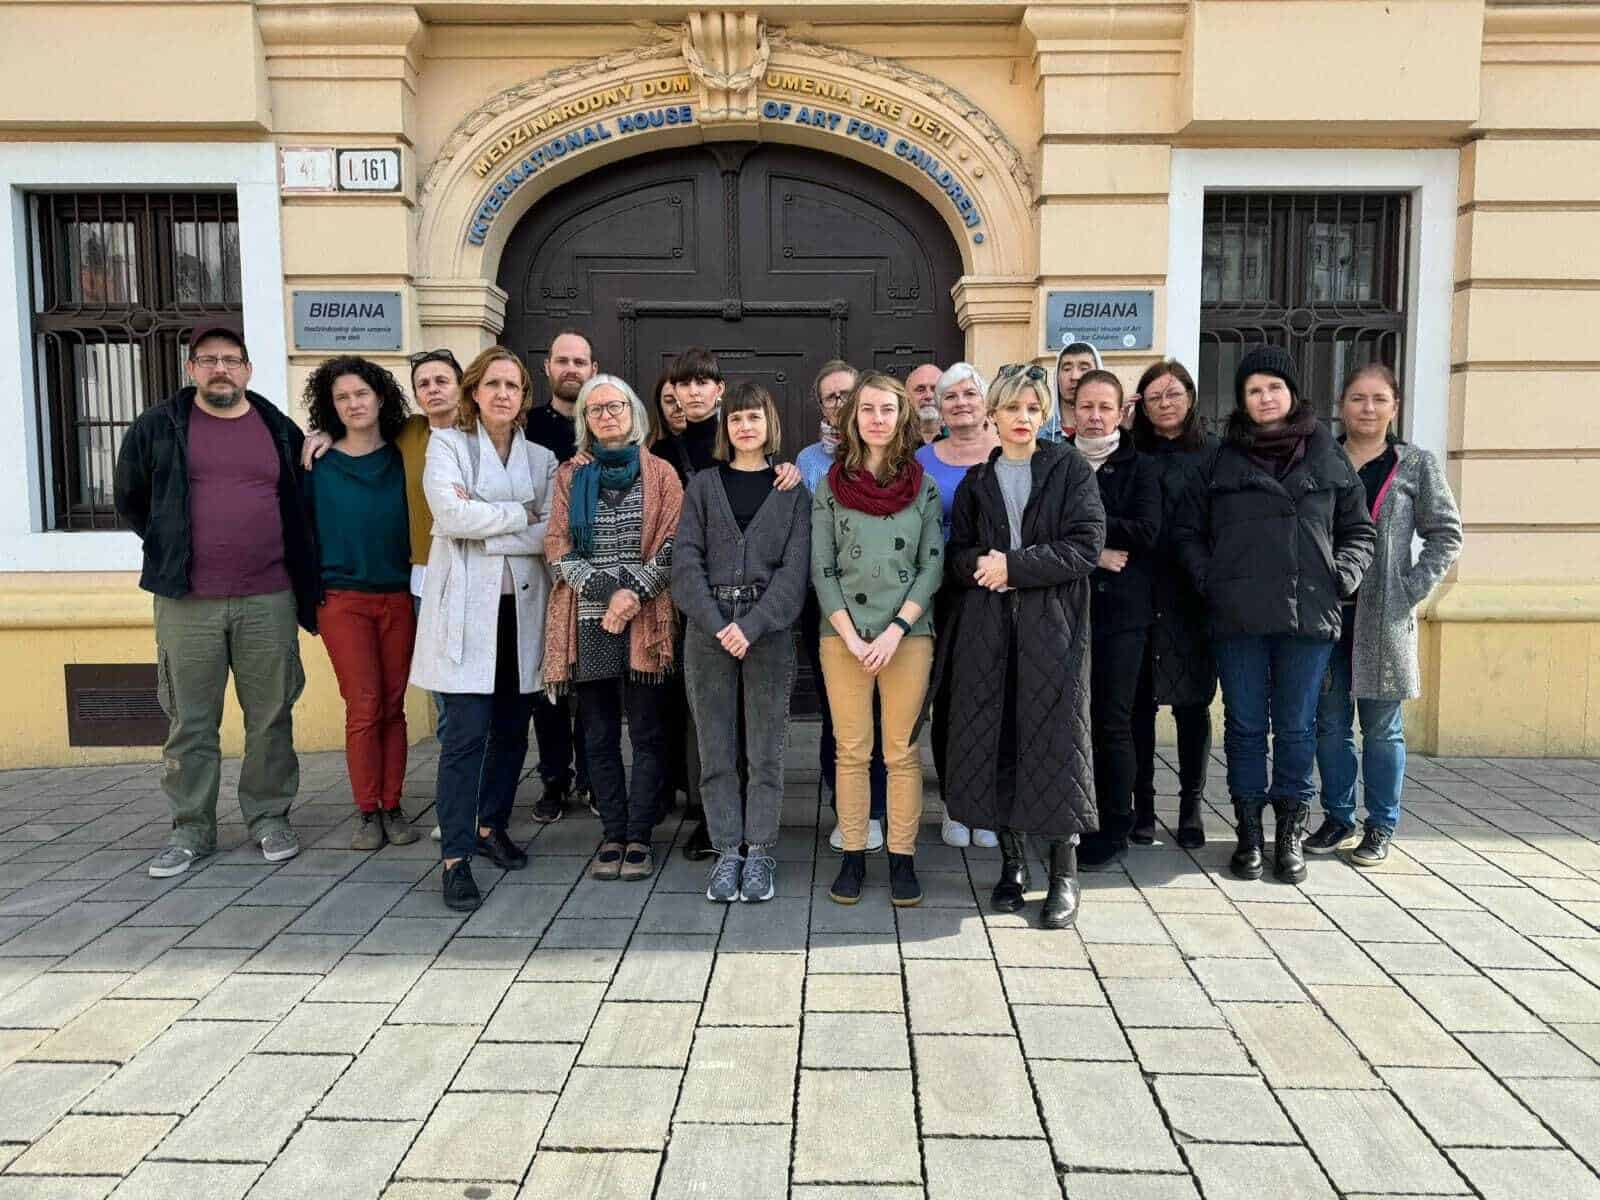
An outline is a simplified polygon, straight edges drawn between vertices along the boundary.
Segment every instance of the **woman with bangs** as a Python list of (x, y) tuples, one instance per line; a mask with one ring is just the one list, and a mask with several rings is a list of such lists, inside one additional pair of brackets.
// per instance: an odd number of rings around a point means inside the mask
[(684, 674), (698, 742), (699, 784), (711, 841), (718, 856), (705, 893), (712, 902), (762, 902), (776, 894), (774, 848), (779, 832), (790, 699), (795, 673), (794, 627), (804, 603), (809, 566), (811, 497), (805, 489), (778, 490), (776, 472), (769, 461), (782, 444), (778, 412), (769, 391), (748, 381), (737, 386), (721, 407), (717, 445), (718, 469), (696, 473), (686, 490), (673, 561), (671, 594), (688, 621), (684, 645)]
[(863, 887), (870, 801), (868, 767), (873, 740), (872, 697), (880, 700), (884, 758), (888, 774), (887, 818), (891, 902), (897, 906), (917, 905), (923, 896), (913, 866), (922, 802), (921, 765), (912, 735), (925, 698), (933, 652), (932, 602), (943, 574), (944, 554), (938, 488), (914, 456), (920, 442), (905, 386), (888, 375), (870, 371), (858, 379), (840, 415), (842, 442), (835, 462), (818, 485), (812, 511), (811, 575), (822, 613), (820, 657), (838, 748), (835, 788), (844, 860), (829, 894), (840, 904), (858, 903)]
[(531, 402), (531, 381), (524, 365), (510, 350), (496, 346), (483, 351), (464, 371), (455, 429), (436, 429), (428, 441), (422, 486), (433, 518), (432, 544), (423, 589), (411, 683), (436, 693), (442, 707), (436, 810), (440, 829), (444, 905), (469, 912), (482, 902), (470, 868), (471, 855), (479, 852), (505, 871), (526, 868), (528, 856), (509, 836), (508, 823), (526, 755), (534, 695), (543, 688), (541, 669), (549, 579), (542, 560), (556, 464), (554, 454), (521, 434)]
[(1035, 365), (1014, 364), (1002, 367), (986, 403), (1001, 442), (985, 462), (971, 469), (956, 491), (946, 570), (949, 584), (960, 589), (950, 627), (941, 631), (937, 681), (950, 689), (951, 702), (946, 793), (950, 814), (967, 825), (996, 829), (1003, 858), (991, 903), (997, 912), (1018, 912), (1031, 883), (1025, 837), (1032, 835), (1047, 845), (1049, 885), (1039, 921), (1047, 929), (1073, 925), (1079, 903), (1075, 842), (1097, 828), (1090, 731), (1090, 581), (1105, 543), (1106, 519), (1094, 473), (1083, 455), (1066, 445), (1039, 441), (1055, 402), (1047, 371)]

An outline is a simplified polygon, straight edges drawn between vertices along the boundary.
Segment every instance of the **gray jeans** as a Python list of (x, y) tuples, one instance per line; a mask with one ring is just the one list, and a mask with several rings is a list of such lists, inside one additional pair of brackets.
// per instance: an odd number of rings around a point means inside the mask
[[(751, 645), (742, 661), (725, 651), (713, 635), (690, 624), (685, 636), (684, 669), (689, 704), (694, 718), (700, 762), (700, 788), (711, 843), (720, 851), (736, 851), (741, 842), (764, 846), (776, 843), (779, 834), (790, 701), (795, 672), (795, 650), (789, 629), (768, 634)], [(741, 727), (749, 777), (742, 805), (738, 769)]]

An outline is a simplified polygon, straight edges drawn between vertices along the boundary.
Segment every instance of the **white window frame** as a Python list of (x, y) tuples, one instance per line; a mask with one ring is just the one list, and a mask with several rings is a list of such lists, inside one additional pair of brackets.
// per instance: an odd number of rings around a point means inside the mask
[(1448, 434), (1455, 235), (1460, 153), (1455, 150), (1216, 150), (1176, 149), (1171, 156), (1166, 354), (1199, 369), (1204, 211), (1207, 192), (1272, 191), (1338, 192), (1400, 191), (1410, 193), (1406, 313), (1406, 355), (1401, 378), (1406, 439), (1444, 458)]
[(57, 531), (46, 528), (40, 497), (43, 490), (30, 289), (28, 193), (37, 191), (156, 190), (179, 192), (234, 188), (239, 218), (243, 320), (254, 371), (251, 388), (286, 409), (287, 349), (283, 307), (283, 264), (275, 147), (269, 143), (35, 143), (0, 144), (0, 178), (5, 179), (5, 194), (0, 197), (0, 282), (0, 328), (0, 381), (0, 424), (22, 434), (0, 443), (0, 571), (137, 571), (142, 563), (138, 538), (127, 531)]

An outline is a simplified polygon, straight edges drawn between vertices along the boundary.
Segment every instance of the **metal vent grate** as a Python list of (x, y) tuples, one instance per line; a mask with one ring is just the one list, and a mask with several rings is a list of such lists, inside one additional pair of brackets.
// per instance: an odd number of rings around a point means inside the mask
[(157, 696), (157, 669), (155, 664), (69, 664), (65, 666), (65, 678), (69, 744), (75, 746), (144, 746), (164, 744), (169, 722)]

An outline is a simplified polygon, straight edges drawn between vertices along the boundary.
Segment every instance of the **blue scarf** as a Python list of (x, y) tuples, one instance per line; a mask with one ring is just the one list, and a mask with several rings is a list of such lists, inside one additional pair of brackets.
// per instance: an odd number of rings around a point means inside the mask
[(583, 558), (589, 558), (593, 551), (594, 527), (601, 489), (627, 492), (638, 481), (640, 473), (639, 447), (635, 444), (617, 448), (591, 447), (594, 461), (575, 471), (570, 497), (569, 520), (574, 551)]

